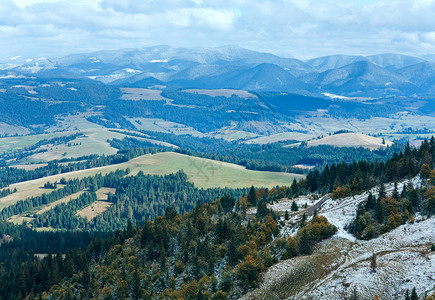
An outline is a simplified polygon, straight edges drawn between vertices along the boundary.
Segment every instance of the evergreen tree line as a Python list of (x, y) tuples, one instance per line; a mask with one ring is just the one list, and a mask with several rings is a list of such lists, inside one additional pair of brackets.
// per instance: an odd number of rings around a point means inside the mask
[(348, 227), (349, 231), (361, 239), (369, 239), (374, 238), (399, 226), (407, 222), (414, 222), (416, 211), (429, 217), (435, 214), (435, 170), (432, 170), (426, 178), (421, 173), (424, 183), (420, 188), (414, 188), (412, 182), (408, 182), (399, 194), (397, 183), (395, 183), (392, 195), (386, 196), (384, 183), (380, 185), (378, 197), (374, 197), (370, 192), (367, 199), (358, 206), (356, 217)]
[(105, 238), (109, 236), (109, 233), (93, 232), (76, 232), (68, 231), (46, 232), (38, 232), (24, 225), (18, 225), (8, 222), (0, 221), (0, 275), (20, 267), (23, 262), (33, 262), (35, 259), (35, 254), (60, 253), (65, 253), (70, 250), (86, 248), (94, 238)]
[[(19, 231), (20, 235), (11, 242), (2, 244), (0, 248), (0, 259), (5, 262), (0, 265), (0, 299), (39, 299), (44, 298), (49, 289), (67, 278), (73, 278), (79, 275), (80, 280), (79, 284), (86, 290), (89, 279), (89, 262), (100, 260), (104, 253), (112, 246), (125, 243), (126, 239), (130, 238), (134, 232), (130, 226), (130, 230), (108, 234), (104, 233), (72, 232), (37, 232), (23, 226), (11, 225), (16, 228), (11, 231)], [(42, 255), (42, 259), (34, 256), (38, 253)], [(85, 293), (82, 298), (87, 298)], [(1, 229), (3, 223), (0, 223)]]
[(6, 189), (4, 189), (0, 190), (0, 198), (2, 198), (6, 196), (16, 192), (18, 190), (15, 188), (12, 190), (8, 188)]
[(422, 169), (426, 177), (435, 164), (435, 139), (433, 136), (430, 141), (424, 140), (422, 144), (419, 148), (412, 148), (408, 143), (403, 152), (395, 153), (391, 158), (384, 162), (378, 160), (371, 162), (366, 160), (353, 162), (349, 164), (344, 163), (327, 165), (321, 173), (317, 169), (308, 173), (306, 179), (300, 182), (300, 186), (305, 188), (310, 192), (318, 191), (324, 193), (328, 193), (333, 192), (333, 197), (337, 198), (344, 197), (364, 191), (369, 189), (384, 182), (398, 181), (405, 178), (411, 178), (418, 175)]

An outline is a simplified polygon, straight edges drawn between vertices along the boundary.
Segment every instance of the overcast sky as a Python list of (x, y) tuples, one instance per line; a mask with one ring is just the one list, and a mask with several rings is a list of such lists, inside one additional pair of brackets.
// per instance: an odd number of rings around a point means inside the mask
[(303, 59), (333, 54), (343, 54), (364, 55), (391, 52), (409, 54), (435, 53), (435, 0), (325, 0), (185, 0), (14, 0), (0, 0), (0, 59), (16, 56), (31, 57), (59, 57), (67, 54), (107, 49), (137, 48), (156, 45), (212, 47), (226, 45), (238, 45), (249, 49), (270, 52), (278, 55)]

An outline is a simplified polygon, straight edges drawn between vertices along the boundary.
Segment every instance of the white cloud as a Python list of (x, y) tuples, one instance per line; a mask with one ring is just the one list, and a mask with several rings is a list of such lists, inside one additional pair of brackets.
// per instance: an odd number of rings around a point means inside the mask
[(9, 43), (0, 43), (0, 58), (21, 55), (25, 57), (44, 56), (59, 56), (75, 52), (166, 44), (177, 46), (217, 46), (225, 44), (236, 44), (256, 50), (267, 50), (278, 54), (303, 58), (338, 53), (358, 55), (385, 52), (417, 53), (430, 52), (435, 53), (434, 31), (435, 25), (435, 0), (334, 0), (210, 0), (206, 1), (200, 0), (75, 0), (0, 0), (0, 37)]

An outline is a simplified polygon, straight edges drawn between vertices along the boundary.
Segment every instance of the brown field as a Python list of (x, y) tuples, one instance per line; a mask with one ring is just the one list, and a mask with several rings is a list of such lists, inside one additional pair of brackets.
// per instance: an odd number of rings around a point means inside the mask
[(38, 168), (47, 166), (49, 164), (45, 163), (41, 163), (37, 164), (24, 164), (12, 165), (10, 166), (18, 169), (22, 169), (28, 171), (32, 171)]
[(30, 222), (34, 220), (35, 219), (31, 217), (27, 217), (19, 215), (15, 215), (11, 217), (6, 221), (13, 223), (17, 225), (21, 225), (25, 222)]
[(81, 217), (87, 219), (88, 221), (105, 212), (112, 204), (112, 203), (106, 201), (100, 200), (98, 200), (90, 205), (78, 211), (77, 211), (76, 215)]
[(109, 188), (103, 187), (105, 188), (100, 188), (96, 193), (98, 201), (99, 200), (108, 200), (108, 194), (115, 194), (116, 192), (116, 188)]

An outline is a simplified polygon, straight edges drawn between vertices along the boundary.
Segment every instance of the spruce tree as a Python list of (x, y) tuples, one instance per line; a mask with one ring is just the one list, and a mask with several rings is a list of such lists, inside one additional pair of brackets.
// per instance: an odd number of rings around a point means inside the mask
[(256, 216), (257, 218), (261, 218), (265, 217), (268, 213), (267, 205), (265, 200), (262, 200), (258, 201), (258, 204)]
[(294, 197), (297, 196), (298, 196), (299, 192), (299, 187), (297, 183), (296, 179), (294, 179), (292, 184), (291, 187), (292, 192)]
[(359, 300), (359, 297), (356, 289), (355, 287), (352, 291), (352, 295), (351, 293), (349, 300)]
[(419, 299), (418, 295), (416, 291), (416, 290), (415, 286), (412, 290), (411, 296), (410, 299), (413, 300), (417, 300)]
[(398, 190), (397, 182), (394, 182), (394, 189), (392, 194), (392, 198), (397, 199), (395, 200), (399, 200), (400, 196)]
[(386, 198), (386, 194), (385, 187), (384, 183), (382, 182), (380, 186), (378, 196), (378, 200), (380, 200)]
[(375, 219), (378, 223), (382, 224), (383, 223), (384, 215), (384, 209), (381, 201), (379, 200), (377, 200), (375, 206)]
[(256, 192), (254, 186), (251, 186), (250, 190), (247, 197), (248, 204), (251, 206), (253, 206), (257, 205), (257, 199)]
[(294, 211), (298, 211), (298, 207), (296, 202), (294, 201), (293, 201), (291, 206), (291, 210)]
[(306, 214), (304, 213), (301, 220), (301, 226), (300, 224), (301, 227), (305, 226), (306, 220)]
[(302, 234), (299, 241), (298, 248), (301, 255), (310, 255), (311, 253), (311, 247), (309, 238), (308, 233), (306, 229), (305, 228), (302, 232)]
[(374, 208), (375, 208), (376, 201), (375, 198), (371, 192), (370, 192), (367, 199), (366, 204), (365, 206), (366, 210), (370, 210)]

